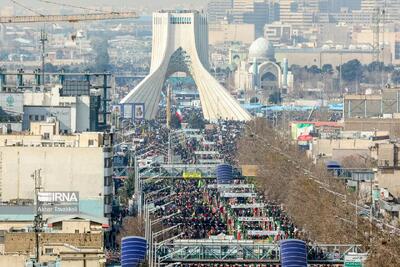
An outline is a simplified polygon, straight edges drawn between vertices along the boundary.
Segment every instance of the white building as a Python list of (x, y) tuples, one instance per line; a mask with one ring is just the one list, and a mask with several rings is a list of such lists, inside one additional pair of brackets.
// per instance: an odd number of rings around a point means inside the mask
[(60, 131), (66, 133), (89, 131), (90, 127), (90, 95), (72, 96), (61, 96), (60, 92), (61, 88), (61, 84), (60, 86), (55, 86), (49, 91), (40, 92), (26, 91), (24, 93), (24, 113), (22, 130), (29, 130), (30, 122), (40, 121), (44, 121), (49, 117), (56, 117), (59, 122), (60, 120)]
[(31, 126), (31, 132), (27, 134), (20, 134), (0, 135), (0, 201), (5, 202), (34, 199), (34, 181), (31, 176), (35, 170), (41, 169), (43, 191), (79, 191), (79, 206), (80, 212), (99, 217), (111, 215), (111, 209), (113, 189), (112, 184), (112, 151), (111, 136), (103, 133), (89, 132), (73, 135), (59, 135), (59, 122), (50, 119), (46, 122), (34, 122)]
[(248, 59), (240, 62), (240, 64), (235, 74), (235, 88), (240, 92), (244, 92), (246, 102), (254, 103), (263, 102), (263, 103), (267, 102), (270, 95), (275, 92), (285, 92), (293, 86), (293, 79), (292, 75), (288, 70), (288, 63), (286, 59), (281, 63), (277, 63), (275, 60), (275, 51), (272, 43), (263, 38), (259, 38), (253, 42), (249, 49)]

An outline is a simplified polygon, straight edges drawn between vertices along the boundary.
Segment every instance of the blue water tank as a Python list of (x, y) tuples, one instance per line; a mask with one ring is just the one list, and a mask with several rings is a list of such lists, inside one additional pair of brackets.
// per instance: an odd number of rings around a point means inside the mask
[(216, 169), (217, 183), (220, 184), (227, 184), (232, 183), (233, 179), (233, 169), (231, 165), (225, 164), (220, 164), (222, 165), (218, 165)]
[(280, 241), (281, 266), (284, 267), (307, 267), (307, 251), (306, 244), (304, 241), (295, 239), (286, 239), (288, 240), (284, 240)]
[(144, 261), (146, 253), (147, 245), (146, 239), (142, 237), (134, 236), (130, 236), (122, 238), (121, 243), (121, 263), (122, 267), (134, 267), (139, 266), (140, 262)]

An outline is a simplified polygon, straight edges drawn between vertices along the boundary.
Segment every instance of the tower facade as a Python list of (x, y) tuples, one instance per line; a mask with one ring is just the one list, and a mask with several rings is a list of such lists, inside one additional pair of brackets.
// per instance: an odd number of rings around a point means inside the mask
[(161, 92), (165, 79), (176, 72), (185, 72), (192, 77), (199, 91), (200, 99), (203, 112), (205, 119), (212, 121), (220, 119), (226, 119), (244, 121), (252, 119), (250, 114), (244, 109), (240, 105), (231, 95), (208, 71), (209, 62), (208, 59), (208, 23), (205, 15), (196, 11), (161, 11), (153, 14), (152, 62), (149, 75), (136, 86), (121, 102), (123, 104), (127, 103), (144, 104), (144, 117), (147, 119), (154, 119), (157, 113), (161, 96)]

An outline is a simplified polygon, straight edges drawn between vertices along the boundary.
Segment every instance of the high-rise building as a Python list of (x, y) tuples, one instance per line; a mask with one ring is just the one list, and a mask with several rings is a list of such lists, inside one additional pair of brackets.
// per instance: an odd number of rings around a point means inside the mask
[(271, 22), (275, 20), (276, 17), (274, 12), (275, 2), (277, 1), (269, 0), (234, 0), (232, 9), (231, 14), (231, 22), (238, 23), (255, 24), (255, 33), (256, 37), (263, 36), (263, 31), (264, 25)]
[(233, 6), (233, 0), (210, 0), (207, 6), (208, 20), (210, 24), (221, 22), (227, 18), (229, 13)]
[(287, 24), (292, 25), (293, 29), (303, 31), (307, 30), (311, 27), (318, 22), (317, 16), (319, 12), (319, 0), (280, 0), (280, 20), (283, 24)]
[(382, 14), (382, 10), (384, 10), (384, 17), (381, 18), (384, 18), (386, 22), (394, 21), (398, 21), (400, 20), (399, 16), (400, 12), (400, 1), (398, 0), (362, 0), (361, 5), (361, 12), (371, 14), (371, 19), (378, 11), (379, 8)]

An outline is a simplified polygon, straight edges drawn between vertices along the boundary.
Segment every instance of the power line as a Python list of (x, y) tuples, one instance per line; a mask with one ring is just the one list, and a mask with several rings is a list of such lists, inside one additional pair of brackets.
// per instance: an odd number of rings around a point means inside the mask
[(13, 3), (14, 3), (14, 4), (19, 6), (27, 10), (36, 14), (40, 16), (44, 16), (44, 15), (24, 5), (20, 3), (15, 0), (8, 0)]

